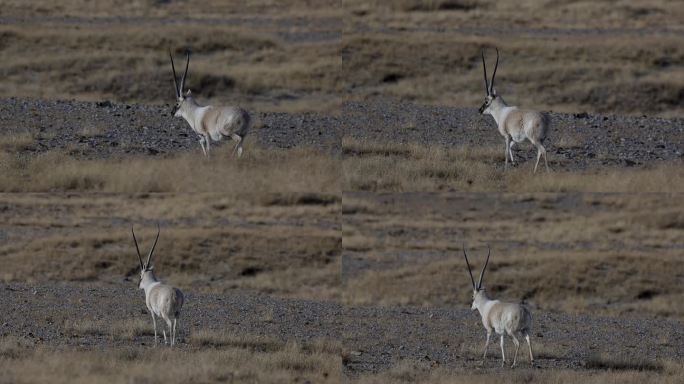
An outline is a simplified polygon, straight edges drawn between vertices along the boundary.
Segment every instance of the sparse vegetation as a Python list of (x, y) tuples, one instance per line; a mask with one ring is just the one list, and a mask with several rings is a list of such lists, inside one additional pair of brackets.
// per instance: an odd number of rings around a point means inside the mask
[[(563, 159), (550, 157), (554, 173), (533, 175), (528, 161), (504, 173), (501, 143), (491, 146), (476, 141), (457, 147), (343, 139), (341, 156), (310, 148), (268, 149), (253, 143), (239, 162), (230, 157), (231, 145), (217, 146), (208, 160), (179, 142), (160, 152), (155, 141), (173, 98), (168, 49), (179, 56), (189, 47), (194, 57), (187, 85), (205, 103), (237, 103), (255, 111), (320, 112), (338, 117), (344, 100), (392, 99), (475, 108), (483, 101), (480, 48), (500, 47), (505, 64), (496, 77), (510, 104), (582, 115), (644, 115), (663, 117), (677, 125), (684, 116), (684, 47), (681, 43), (682, 5), (676, 1), (441, 0), (253, 0), (247, 1), (127, 0), (4, 0), (0, 12), (0, 72), (5, 98), (99, 101), (78, 115), (79, 124), (60, 114), (41, 113), (41, 105), (7, 99), (24, 118), (3, 120), (0, 142), (0, 278), (0, 298), (13, 297), (27, 316), (16, 311), (8, 322), (0, 315), (0, 383), (184, 383), (188, 382), (315, 383), (528, 383), (679, 383), (684, 375), (684, 364), (651, 355), (681, 356), (680, 340), (668, 334), (684, 320), (684, 290), (681, 255), (684, 226), (684, 164), (676, 160), (569, 170)], [(453, 315), (469, 303), (470, 291), (459, 253), (463, 241), (478, 255), (488, 243), (496, 257), (489, 270), (494, 297), (525, 301), (551, 325), (555, 315), (631, 317), (672, 326), (654, 331), (642, 359), (628, 359), (593, 345), (559, 344), (548, 329), (535, 329), (533, 348), (545, 369), (501, 369), (485, 365), (473, 370), (482, 347), (454, 329)], [(151, 348), (153, 330), (135, 286), (137, 262), (129, 232), (133, 222), (142, 241), (149, 240), (158, 221), (163, 229), (157, 251), (161, 277), (188, 291), (188, 317), (182, 320), (180, 348)], [(420, 351), (399, 341), (383, 349), (382, 363), (347, 338), (366, 334), (367, 345), (387, 345), (407, 317), (420, 325)], [(361, 326), (348, 314), (367, 307), (393, 312), (385, 317), (363, 319), (371, 326), (388, 325), (388, 333), (345, 332)], [(553, 138), (556, 148), (579, 152), (590, 138), (569, 134)], [(392, 127), (400, 135), (416, 137), (425, 123), (415, 114)], [(610, 317), (606, 323), (579, 322), (593, 332), (620, 325)], [(157, 109), (139, 109), (136, 120), (125, 103), (158, 104)], [(438, 347), (450, 361), (442, 361), (423, 352), (425, 345)], [(133, 127), (131, 136), (115, 136), (121, 125)], [(100, 157), (101, 136), (113, 150)], [(594, 150), (590, 155), (611, 160), (613, 155)], [(65, 101), (62, 112), (84, 107)], [(576, 337), (573, 322), (564, 338)], [(298, 124), (292, 118), (279, 135)], [(305, 331), (316, 328), (321, 336), (312, 337)]]
[(66, 351), (47, 346), (35, 346), (28, 340), (12, 337), (0, 337), (0, 369), (3, 373), (0, 383), (29, 383), (49, 381), (53, 383), (98, 382), (134, 382), (141, 381), (155, 383), (217, 382), (226, 381), (269, 383), (281, 383), (294, 378), (323, 383), (338, 383), (341, 379), (339, 355), (317, 347), (315, 343), (304, 345), (273, 341), (267, 349), (259, 348), (261, 337), (244, 335), (242, 343), (223, 343), (213, 348), (191, 345), (183, 348), (154, 350), (147, 347), (114, 347), (106, 349), (75, 349)]
[[(551, 167), (556, 169), (550, 173), (532, 174), (533, 162), (528, 162), (507, 171), (503, 170), (503, 154), (498, 146), (483, 147), (465, 146), (454, 148), (413, 144), (367, 142), (349, 138), (343, 138), (344, 157), (342, 163), (344, 191), (401, 192), (456, 190), (460, 191), (547, 192), (684, 192), (684, 169), (680, 161), (664, 162), (636, 169), (611, 168), (607, 167), (582, 171), (564, 171), (551, 156)], [(577, 145), (561, 138), (561, 145)]]
[[(346, 303), (361, 305), (379, 304), (437, 307), (469, 302), (471, 296), (460, 252), (461, 242), (481, 246), (468, 253), (486, 252), (485, 244), (490, 244), (497, 261), (490, 263), (489, 277), (497, 284), (487, 287), (495, 297), (510, 300), (525, 300), (540, 310), (617, 316), (646, 314), (684, 320), (684, 306), (678, 304), (684, 296), (684, 289), (680, 283), (681, 274), (667, 271), (681, 271), (679, 248), (675, 245), (681, 243), (683, 209), (675, 195), (661, 194), (558, 194), (474, 194), (417, 194), (395, 195), (393, 204), (386, 205), (384, 195), (360, 194), (345, 194), (343, 205), (346, 212), (343, 229), (343, 248), (352, 260), (364, 259), (363, 269), (356, 272), (349, 263), (343, 299)], [(474, 255), (473, 270), (483, 263)]]
[[(0, 152), (0, 192), (84, 191), (126, 193), (155, 192), (221, 192), (240, 195), (251, 195), (257, 190), (261, 196), (272, 194), (304, 193), (314, 191), (322, 196), (339, 194), (339, 159), (312, 149), (274, 150), (262, 150), (251, 148), (239, 162), (231, 160), (231, 149), (227, 145), (214, 150), (210, 159), (203, 158), (195, 153), (188, 153), (170, 156), (166, 158), (130, 157), (101, 160), (79, 160), (70, 155), (68, 150), (63, 151), (55, 150), (36, 155), (12, 151)], [(5, 140), (6, 145), (18, 146), (26, 144), (28, 139), (21, 135), (14, 135)]]

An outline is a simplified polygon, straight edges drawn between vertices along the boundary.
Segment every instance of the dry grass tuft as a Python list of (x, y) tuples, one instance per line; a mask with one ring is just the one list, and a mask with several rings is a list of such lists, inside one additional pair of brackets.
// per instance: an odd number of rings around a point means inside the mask
[[(556, 170), (550, 173), (541, 172), (532, 175), (533, 160), (506, 171), (500, 166), (503, 161), (501, 152), (496, 147), (465, 147), (451, 148), (413, 144), (367, 142), (349, 138), (343, 138), (343, 191), (403, 192), (457, 190), (462, 191), (552, 192), (679, 192), (684, 191), (684, 169), (679, 162), (665, 162), (647, 167), (631, 169), (605, 168), (599, 170), (573, 171)], [(560, 139), (564, 146), (578, 146), (576, 142)], [(551, 168), (560, 167), (551, 159)]]
[(684, 319), (684, 305), (680, 305), (684, 293), (679, 264), (682, 230), (678, 225), (682, 209), (679, 194), (594, 194), (590, 195), (546, 194), (415, 194), (393, 195), (352, 194), (344, 199), (344, 205), (360, 206), (364, 208), (345, 215), (343, 227), (343, 250), (349, 257), (343, 295), (343, 302), (359, 305), (380, 305), (443, 306), (466, 305), (471, 299), (462, 259), (453, 256), (460, 253), (461, 238), (470, 245), (475, 270), (480, 267), (487, 244), (491, 245), (492, 255), (488, 275), (491, 280), (487, 287), (494, 296), (505, 300), (524, 300), (539, 310), (599, 314), (612, 316), (647, 315)]
[(313, 350), (306, 345), (292, 342), (279, 344), (267, 350), (252, 347), (262, 342), (250, 342), (250, 336), (243, 336), (241, 343), (232, 343), (220, 349), (189, 346), (172, 349), (161, 349), (151, 354), (148, 347), (116, 347), (105, 350), (66, 348), (34, 347), (11, 337), (0, 338), (0, 369), (3, 373), (2, 382), (27, 383), (49, 381), (53, 383), (96, 382), (108, 383), (113, 382), (184, 383), (191, 382), (221, 382), (226, 381), (272, 383), (303, 381), (327, 383), (338, 383), (341, 378), (339, 357), (326, 352)]
[[(317, 198), (326, 200), (335, 199), (329, 195), (339, 194), (339, 162), (336, 158), (312, 149), (272, 150), (255, 149), (246, 153), (240, 160), (232, 159), (228, 146), (223, 146), (214, 151), (210, 160), (188, 153), (170, 156), (166, 158), (128, 158), (101, 160), (76, 160), (63, 152), (51, 151), (38, 155), (3, 154), (4, 160), (0, 166), (0, 190), (6, 192), (81, 191), (89, 191), (123, 193), (160, 192), (221, 192), (238, 195), (251, 194), (258, 190), (259, 195), (308, 193), (310, 201)], [(309, 191), (316, 191), (322, 196), (316, 197)]]
[(684, 366), (680, 363), (668, 362), (664, 364), (670, 367), (668, 371), (631, 369), (625, 370), (598, 369), (576, 370), (548, 370), (517, 368), (519, 369), (490, 372), (476, 372), (459, 369), (455, 370), (442, 367), (431, 367), (424, 361), (406, 359), (399, 362), (389, 370), (381, 373), (362, 376), (353, 382), (366, 384), (375, 383), (410, 383), (417, 382), (433, 384), (442, 383), (487, 384), (501, 383), (504, 374), (508, 383), (519, 384), (533, 382), (556, 383), (582, 383), (595, 384), (612, 383), (631, 384), (658, 383), (673, 384), (678, 382), (684, 373)]

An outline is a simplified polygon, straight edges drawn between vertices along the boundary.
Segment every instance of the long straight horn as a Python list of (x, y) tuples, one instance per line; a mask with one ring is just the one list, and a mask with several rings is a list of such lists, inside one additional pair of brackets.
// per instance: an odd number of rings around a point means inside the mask
[(471, 268), (469, 264), (465, 248), (465, 246), (463, 243), (463, 252), (464, 256), (467, 266), (468, 270), (471, 280), (472, 285), (475, 290), (476, 287), (475, 282), (472, 273)]
[(159, 238), (160, 232), (160, 228), (158, 223), (157, 222), (158, 232), (155, 241), (148, 255), (146, 266), (149, 266), (150, 264), (151, 258), (152, 256), (158, 240)]
[(185, 71), (182, 77), (179, 92), (182, 94), (184, 87), (186, 77), (188, 70), (189, 65), (190, 53), (189, 51), (186, 51), (186, 66)]
[(141, 269), (142, 270), (144, 270), (144, 266), (143, 263), (139, 249), (137, 240), (135, 236), (133, 227), (133, 225), (131, 229), (133, 237), (137, 254), (139, 258)]
[(491, 251), (491, 250), (488, 244), (488, 253), (485, 264), (481, 272), (478, 283), (477, 288), (478, 290), (481, 289), (483, 280), (483, 277), (487, 266)]
[(486, 66), (484, 54), (484, 47), (481, 52), (482, 62), (483, 63), (484, 79), (486, 95), (488, 95), (490, 94), (490, 90), (488, 80), (486, 68)]
[(169, 54), (171, 62), (173, 74), (175, 90), (175, 93), (177, 98), (180, 97), (180, 93), (177, 81), (177, 75), (176, 75), (174, 63), (172, 54), (170, 50), (169, 49)]
[(498, 67), (499, 59), (499, 52), (497, 47), (496, 49), (497, 57), (495, 65), (495, 68), (492, 77), (489, 89), (489, 93), (487, 94), (493, 94), (494, 92), (494, 83), (496, 72)]

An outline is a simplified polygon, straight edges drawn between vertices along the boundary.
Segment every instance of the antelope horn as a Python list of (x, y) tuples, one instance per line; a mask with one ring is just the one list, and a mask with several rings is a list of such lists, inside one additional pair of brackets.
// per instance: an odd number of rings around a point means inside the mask
[(185, 71), (182, 77), (180, 86), (179, 93), (182, 94), (184, 87), (186, 76), (188, 71), (189, 63), (190, 53), (187, 49), (186, 52), (186, 66)]
[(141, 268), (141, 270), (144, 270), (145, 268), (143, 264), (143, 263), (139, 249), (137, 240), (135, 236), (133, 227), (133, 225), (131, 229), (133, 237), (133, 238), (135, 245)]
[(481, 52), (482, 61), (483, 65), (484, 76), (485, 90), (487, 95), (491, 94), (490, 93), (490, 90), (488, 80), (486, 68), (486, 66), (484, 54), (484, 47)]
[(495, 65), (495, 68), (492, 77), (489, 89), (489, 93), (487, 94), (493, 94), (494, 83), (496, 72), (498, 67), (499, 59), (499, 52), (497, 47), (496, 49), (497, 57)]
[(151, 258), (152, 256), (158, 240), (159, 238), (160, 232), (160, 228), (158, 223), (157, 222), (158, 232), (155, 241), (149, 253), (147, 260), (146, 266), (149, 266), (150, 264)]
[(176, 96), (177, 98), (180, 97), (180, 92), (178, 86), (174, 63), (171, 51), (169, 49), (169, 54), (171, 62), (173, 74), (175, 89)]
[(469, 264), (465, 248), (465, 246), (463, 243), (463, 252), (464, 256), (467, 266), (469, 274), (471, 279), (472, 287), (475, 288), (476, 288), (475, 282), (472, 273), (471, 268)]
[(488, 244), (488, 253), (485, 264), (481, 272), (478, 283), (477, 288), (478, 290), (481, 289), (484, 274), (487, 266), (491, 251), (491, 250)]

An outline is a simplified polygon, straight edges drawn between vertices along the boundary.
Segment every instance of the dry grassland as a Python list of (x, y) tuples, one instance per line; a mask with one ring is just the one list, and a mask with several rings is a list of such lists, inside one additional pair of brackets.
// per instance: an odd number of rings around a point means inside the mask
[(497, 27), (502, 29), (517, 27), (542, 28), (653, 28), (671, 28), (675, 30), (681, 29), (680, 21), (684, 13), (676, 0), (619, 0), (610, 2), (585, 0), (548, 2), (544, 0), (523, 0), (515, 2), (501, 2), (493, 0), (394, 0), (389, 2), (380, 0), (343, 0), (346, 9), (370, 25), (397, 27), (401, 26), (430, 27)]
[(22, 153), (21, 148), (33, 142), (30, 133), (4, 136), (0, 142), (0, 192), (90, 191), (120, 193), (157, 192), (193, 193), (200, 192), (220, 192), (229, 195), (263, 195), (271, 193), (304, 193), (314, 191), (320, 194), (339, 194), (340, 160), (335, 157), (314, 149), (300, 148), (288, 150), (275, 150), (252, 147), (238, 162), (232, 154), (232, 146), (226, 145), (213, 149), (209, 160), (194, 151), (162, 157), (122, 157), (114, 159), (92, 160), (80, 160), (73, 157), (69, 150), (54, 150), (39, 154)]
[[(551, 173), (546, 173), (541, 162), (538, 174), (532, 174), (534, 160), (527, 161), (506, 171), (503, 166), (504, 160), (499, 146), (466, 146), (453, 148), (412, 144), (368, 142), (344, 137), (342, 168), (343, 175), (342, 191), (400, 192), (433, 191), (447, 191), (452, 190), (486, 192), (496, 191), (504, 192), (684, 192), (684, 168), (680, 162), (662, 162), (639, 168), (628, 168), (606, 167), (581, 171), (564, 169), (563, 161), (549, 155)], [(563, 140), (558, 146), (567, 146), (573, 144)]]
[(625, 362), (605, 357), (598, 357), (591, 362), (595, 365), (586, 370), (534, 370), (522, 368), (491, 373), (468, 370), (455, 370), (438, 367), (430, 367), (427, 362), (416, 360), (405, 360), (399, 363), (389, 370), (378, 374), (363, 376), (354, 382), (367, 384), (376, 383), (413, 383), (417, 382), (433, 384), (442, 383), (491, 384), (504, 382), (509, 383), (528, 383), (532, 382), (547, 383), (570, 383), (605, 384), (609, 383), (632, 384), (657, 383), (671, 384), (678, 383), (684, 373), (684, 367), (681, 363), (668, 361), (656, 366), (651, 363), (641, 366), (639, 362)]
[[(108, 18), (62, 19), (54, 17), (61, 14), (94, 16), (101, 12), (91, 8), (108, 8), (109, 15), (131, 16), (125, 9), (141, 2), (126, 2), (117, 8), (111, 3), (72, 1), (63, 7), (49, 5), (55, 2), (45, 2), (45, 13), (34, 13), (27, 21), (8, 23), (0, 27), (0, 50), (4, 57), (0, 69), (6, 95), (51, 99), (103, 100), (108, 99), (124, 102), (153, 103), (172, 103), (174, 98), (168, 51), (173, 50), (179, 62), (187, 46), (193, 54), (186, 86), (203, 100), (212, 103), (239, 103), (251, 108), (294, 111), (307, 110), (328, 110), (338, 103), (343, 80), (340, 71), (339, 43), (336, 37), (334, 11), (319, 13), (311, 11), (311, 21), (271, 21), (262, 13), (263, 23), (254, 16), (232, 22), (212, 22), (211, 18), (229, 11), (218, 9), (222, 1), (188, 14), (183, 6), (171, 7), (184, 16), (175, 23), (170, 23), (168, 19), (154, 17), (150, 19), (124, 19), (119, 22)], [(21, 3), (4, 11), (9, 18), (24, 14), (21, 8), (44, 7), (37, 2)], [(146, 7), (151, 11), (166, 8), (149, 3)], [(296, 39), (298, 35), (322, 37)], [(283, 18), (282, 11), (273, 13)]]
[[(679, 35), (577, 35), (558, 36), (542, 33), (530, 35), (520, 34), (499, 35), (418, 31), (407, 29), (390, 33), (372, 32), (346, 34), (343, 43), (345, 77), (354, 88), (351, 97), (364, 99), (381, 95), (424, 103), (478, 107), (484, 98), (483, 79), (480, 51), (482, 47), (500, 47), (501, 60), (496, 80), (497, 90), (509, 104), (559, 112), (587, 111), (594, 113), (630, 115), (684, 116), (681, 91), (684, 87), (684, 52)], [(493, 67), (494, 56), (492, 48), (490, 52)]]
[(612, 315), (652, 315), (684, 319), (684, 288), (681, 260), (684, 213), (681, 194), (649, 194), (629, 195), (617, 194), (561, 195), (547, 194), (483, 195), (435, 194), (381, 195), (351, 194), (344, 197), (343, 245), (344, 253), (344, 301), (353, 304), (437, 306), (467, 305), (472, 298), (460, 246), (465, 241), (471, 249), (473, 269), (481, 267), (488, 243), (492, 248), (492, 258), (488, 271), (488, 289), (497, 298), (526, 301), (539, 310)]
[(5, 0), (3, 10), (4, 14), (21, 17), (36, 16), (34, 15), (105, 17), (122, 16), (175, 17), (181, 18), (194, 17), (205, 17), (209, 18), (228, 17), (237, 15), (248, 16), (261, 16), (266, 15), (273, 18), (290, 17), (304, 14), (311, 15), (328, 15), (337, 11), (340, 3), (335, 0), (290, 0), (284, 1), (262, 0), (253, 0), (237, 2), (218, 0), (204, 0), (201, 4), (188, 0), (142, 0), (138, 1), (116, 0), (105, 2), (95, 2), (87, 0), (65, 0), (58, 2), (47, 0), (34, 0), (29, 3), (21, 0)]
[(142, 248), (148, 247), (154, 234), (154, 223), (161, 222), (162, 232), (156, 253), (159, 276), (191, 291), (221, 293), (236, 290), (246, 290), (282, 296), (332, 300), (339, 298), (341, 240), (339, 236), (339, 196), (318, 194), (257, 194), (242, 198), (221, 193), (185, 194), (107, 194), (71, 193), (67, 194), (0, 194), (0, 231), (7, 236), (0, 248), (0, 259), (3, 265), (0, 277), (5, 282), (16, 281), (23, 282), (66, 281), (102, 284), (136, 279), (138, 265), (130, 233), (130, 225), (135, 223)]
[(684, 11), (677, 1), (560, 1), (530, 0), (511, 2), (484, 0), (418, 0), (376, 1), (344, 0), (350, 14), (343, 41), (344, 73), (352, 85), (354, 98), (366, 98), (380, 95), (442, 105), (479, 106), (484, 96), (480, 52), (481, 47), (499, 47), (502, 53), (501, 65), (497, 74), (497, 90), (512, 104), (562, 112), (584, 111), (607, 114), (684, 116), (681, 91), (684, 87), (684, 50), (680, 44)]
[(327, 340), (318, 340), (305, 344), (286, 342), (261, 336), (238, 335), (199, 330), (191, 334), (188, 347), (172, 349), (161, 348), (153, 350), (148, 347), (115, 347), (104, 350), (100, 349), (77, 348), (65, 350), (57, 347), (34, 345), (32, 340), (12, 336), (0, 338), (0, 369), (3, 373), (0, 383), (29, 383), (40, 382), (63, 383), (122, 383), (139, 382), (162, 383), (216, 382), (278, 383), (297, 381), (306, 382), (337, 383), (341, 380), (340, 348), (338, 342)]

